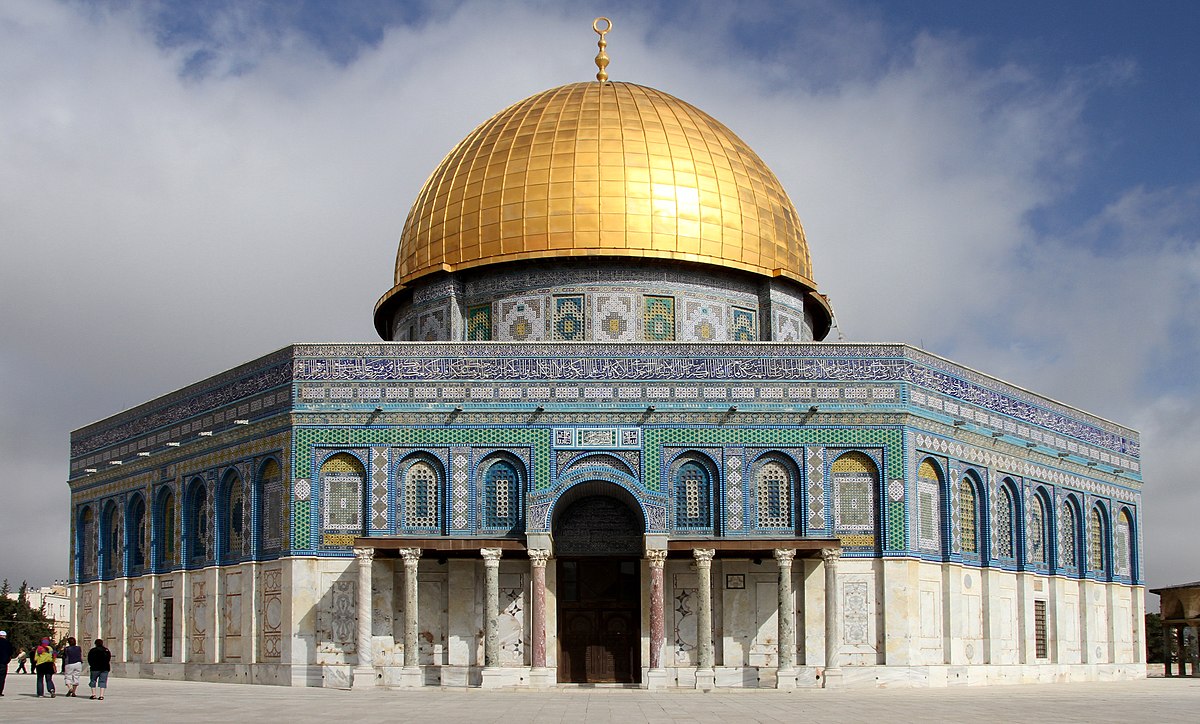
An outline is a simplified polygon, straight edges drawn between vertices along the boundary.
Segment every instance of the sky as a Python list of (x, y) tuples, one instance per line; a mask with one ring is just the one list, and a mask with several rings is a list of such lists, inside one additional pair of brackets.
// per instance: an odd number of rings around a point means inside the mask
[(709, 112), (745, 139), (778, 175), (805, 223), (817, 283), (834, 305), (838, 326), (831, 340), (910, 343), (1142, 432), (1146, 574), (1149, 587), (1200, 580), (1193, 535), (1200, 496), (1192, 461), (1200, 436), (1200, 143), (1200, 42), (1200, 3), (1044, 1), (580, 2), (64, 2), (0, 0), (0, 459), (0, 577), (40, 585), (68, 575), (69, 432), (294, 342), (373, 342), (372, 305), (391, 286), (396, 247), (411, 201), (442, 156), (477, 125), (513, 102), (559, 84), (593, 79), (597, 14), (612, 17), (610, 76), (664, 90)]

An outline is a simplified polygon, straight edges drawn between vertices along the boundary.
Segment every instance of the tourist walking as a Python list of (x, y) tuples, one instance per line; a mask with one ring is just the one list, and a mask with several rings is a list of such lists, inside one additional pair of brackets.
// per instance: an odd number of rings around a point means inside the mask
[(87, 660), (90, 671), (89, 685), (91, 689), (91, 699), (103, 700), (110, 669), (111, 653), (105, 646), (102, 639), (96, 639), (93, 648), (88, 653)]
[(18, 667), (15, 673), (32, 673), (26, 667), (27, 662), (29, 657), (25, 649), (21, 648), (17, 655)]
[(55, 691), (53, 676), (56, 672), (55, 660), (56, 654), (49, 638), (44, 638), (34, 653), (34, 670), (37, 678), (36, 691), (38, 697), (43, 697), (46, 690), (51, 698), (55, 698)]
[(7, 637), (7, 632), (0, 629), (0, 697), (4, 696), (4, 690), (8, 667), (10, 662), (13, 657), (13, 649)]
[(76, 691), (80, 683), (80, 677), (83, 666), (83, 654), (74, 637), (67, 637), (67, 645), (62, 650), (61, 655), (63, 664), (64, 682), (68, 688), (65, 696), (76, 697)]

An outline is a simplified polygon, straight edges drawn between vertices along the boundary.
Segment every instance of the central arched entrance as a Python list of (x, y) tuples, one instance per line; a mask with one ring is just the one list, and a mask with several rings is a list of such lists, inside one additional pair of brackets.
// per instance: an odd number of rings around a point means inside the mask
[(640, 681), (640, 561), (645, 527), (640, 510), (627, 492), (619, 488), (611, 491), (621, 496), (606, 495), (613, 486), (590, 484), (568, 500), (560, 500), (553, 527), (555, 556), (557, 560), (558, 681), (576, 683), (635, 683)]

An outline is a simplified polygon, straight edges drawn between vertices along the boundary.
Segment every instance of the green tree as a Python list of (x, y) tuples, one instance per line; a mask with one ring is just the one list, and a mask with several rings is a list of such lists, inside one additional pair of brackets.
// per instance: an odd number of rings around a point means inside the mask
[(1147, 613), (1145, 616), (1146, 646), (1147, 663), (1164, 663), (1164, 646), (1161, 616), (1157, 613)]
[(16, 599), (6, 596), (0, 597), (0, 627), (8, 631), (8, 637), (15, 652), (23, 648), (30, 652), (43, 638), (52, 637), (53, 631), (50, 620), (41, 612), (28, 605), (27, 586), (23, 581)]
[(10, 586), (7, 578), (4, 578), (2, 584), (0, 584), (0, 597), (4, 597), (7, 598), (10, 593)]

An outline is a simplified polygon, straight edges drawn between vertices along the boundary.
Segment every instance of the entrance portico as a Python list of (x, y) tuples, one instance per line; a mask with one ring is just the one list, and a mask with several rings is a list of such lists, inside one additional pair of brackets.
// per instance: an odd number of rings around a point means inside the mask
[[(841, 616), (836, 588), (837, 540), (820, 539), (667, 539), (663, 536), (643, 536), (638, 557), (626, 553), (585, 555), (565, 536), (562, 557), (556, 539), (549, 548), (526, 549), (526, 541), (509, 538), (357, 538), (359, 581), (396, 577), (390, 600), (358, 607), (358, 638), (363, 654), (354, 670), (354, 686), (419, 686), (423, 684), (544, 687), (560, 683), (630, 683), (649, 688), (739, 686), (833, 686), (838, 672), (836, 636), (798, 636), (817, 619), (836, 627)], [(804, 609), (804, 588), (820, 583), (823, 612), (805, 612), (804, 623), (797, 623), (797, 609)], [(468, 607), (452, 592), (480, 588), (478, 617), (449, 616)], [(382, 603), (395, 617), (391, 640), (372, 619)], [(594, 512), (609, 505), (584, 496), (571, 505), (579, 512)], [(813, 580), (795, 560), (820, 561), (826, 573)], [(422, 576), (432, 579), (443, 569), (449, 579), (442, 586), (421, 585)], [(804, 639), (824, 639), (823, 656), (805, 649)], [(438, 633), (448, 641), (440, 651), (436, 643), (422, 651), (422, 644), (438, 640)], [(390, 647), (400, 654), (389, 659), (376, 649)], [(421, 620), (432, 610), (442, 621)], [(502, 623), (507, 627), (503, 653), (500, 630)], [(371, 572), (382, 565), (391, 571)]]

